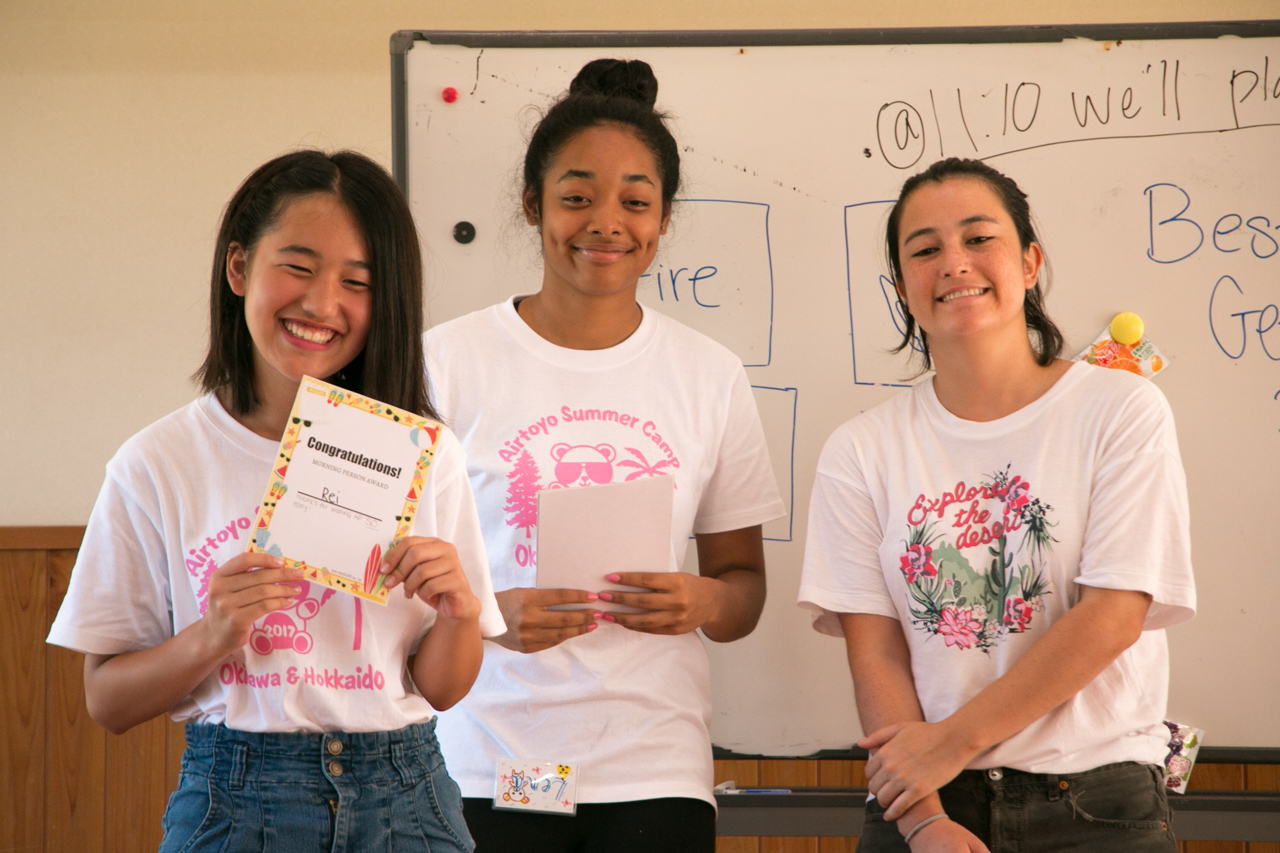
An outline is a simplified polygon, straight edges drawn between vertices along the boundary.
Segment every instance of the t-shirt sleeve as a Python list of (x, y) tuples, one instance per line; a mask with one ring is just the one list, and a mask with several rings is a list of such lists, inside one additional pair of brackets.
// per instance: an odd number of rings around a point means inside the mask
[(780, 497), (754, 396), (744, 369), (739, 366), (728, 400), (728, 414), (716, 459), (715, 469), (704, 490), (694, 524), (693, 533), (718, 533), (754, 526), (786, 515), (786, 508)]
[(472, 592), (481, 603), (480, 627), (482, 637), (498, 636), (507, 630), (495, 597), (477, 510), (465, 465), (465, 454), (456, 437), (447, 428), (442, 435), (437, 453), (437, 463), (444, 462), (434, 473), (440, 475), (435, 493), (437, 536), (455, 546)]
[(882, 533), (873, 499), (866, 488), (851, 434), (842, 427), (829, 439), (821, 456), (812, 491), (798, 604), (814, 612), (814, 630), (834, 636), (844, 636), (837, 616), (841, 613), (866, 613), (900, 618), (880, 567), (879, 555)]
[(167, 557), (162, 537), (152, 516), (109, 470), (93, 509), (64, 598), (46, 642), (86, 653), (111, 655), (154, 647), (173, 636), (173, 621), (169, 591)]
[(1180, 457), (1172, 413), (1163, 395), (1155, 386), (1145, 382), (1114, 419), (1104, 440), (1092, 487), (1077, 582), (1090, 587), (1143, 591), (1153, 598), (1144, 626), (1148, 630), (1170, 627), (1193, 617), (1197, 603), (1190, 554), (1189, 511), (1186, 480)]

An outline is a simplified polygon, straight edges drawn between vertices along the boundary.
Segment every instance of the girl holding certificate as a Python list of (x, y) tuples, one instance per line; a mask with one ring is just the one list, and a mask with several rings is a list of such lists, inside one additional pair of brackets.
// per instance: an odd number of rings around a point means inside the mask
[(1044, 261), (1025, 196), (1012, 180), (979, 161), (943, 160), (906, 182), (889, 218), (886, 245), (907, 325), (902, 349), (913, 345), (936, 373), (910, 390), (841, 426), (826, 443), (815, 482), (799, 602), (818, 612), (814, 627), (845, 639), (865, 739), (871, 794), (859, 851), (1176, 851), (1161, 765), (1170, 735), (1163, 722), (1169, 676), (1165, 629), (1194, 615), (1195, 595), (1190, 559), (1187, 493), (1171, 411), (1159, 389), (1137, 375), (1059, 359), (1063, 337), (1045, 312), (1040, 280)]
[(213, 262), (209, 353), (198, 374), (206, 395), (133, 436), (112, 459), (49, 642), (85, 652), (85, 695), (92, 718), (117, 734), (164, 712), (187, 723), (181, 780), (165, 814), (163, 850), (470, 850), (472, 845), (434, 734), (434, 711), (454, 705), (470, 688), (481, 664), (482, 636), (505, 630), (492, 590), (462, 448), (446, 430), (425, 481), (412, 531), (387, 552), (382, 569), (394, 589), (386, 608), (307, 582), (272, 555), (244, 552), (303, 375), (315, 376), (408, 411), (433, 417), (417, 347), (421, 329), (421, 265), (418, 240), (407, 204), (386, 171), (359, 154), (301, 151), (272, 160), (249, 176), (225, 209)]
[[(765, 595), (761, 524), (783, 514), (750, 384), (740, 361), (723, 346), (636, 303), (636, 289), (668, 226), (679, 177), (679, 149), (654, 106), (658, 82), (643, 61), (596, 60), (581, 70), (566, 96), (549, 109), (532, 136), (524, 164), (523, 210), (528, 223), (540, 232), (544, 269), (542, 289), (436, 327), (425, 338), (437, 407), (465, 444), (506, 633), (489, 641), (475, 689), (441, 719), (441, 744), (463, 790), (466, 814), (479, 849), (712, 851), (714, 840), (708, 663), (696, 631), (723, 643), (750, 633), (761, 611)], [(652, 589), (652, 593), (535, 589), (536, 493), (539, 489), (578, 488), (658, 475), (675, 479), (670, 559), (650, 572), (610, 574), (610, 583)], [(493, 811), (497, 761), (504, 758), (554, 761), (580, 771), (576, 817)], [(643, 609), (636, 614), (548, 608), (613, 601)], [(679, 572), (691, 533), (697, 540), (698, 575)]]

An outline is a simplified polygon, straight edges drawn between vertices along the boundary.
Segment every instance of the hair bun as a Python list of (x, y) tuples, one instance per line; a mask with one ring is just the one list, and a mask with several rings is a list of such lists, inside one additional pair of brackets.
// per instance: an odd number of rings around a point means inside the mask
[(652, 110), (656, 102), (658, 83), (651, 68), (646, 62), (639, 60), (597, 59), (586, 64), (579, 72), (570, 85), (570, 95), (592, 95), (631, 99)]

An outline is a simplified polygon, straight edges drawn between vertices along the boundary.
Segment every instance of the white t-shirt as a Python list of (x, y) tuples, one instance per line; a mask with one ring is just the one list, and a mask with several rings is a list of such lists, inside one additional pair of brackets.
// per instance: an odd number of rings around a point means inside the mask
[[(206, 607), (209, 576), (224, 562), (244, 551), (279, 443), (259, 436), (232, 418), (213, 395), (206, 395), (153, 424), (127, 441), (107, 465), (107, 476), (91, 516), (65, 598), (47, 641), (85, 653), (114, 654), (154, 647), (200, 619)], [(254, 651), (254, 641), (225, 659), (170, 715), (177, 721), (192, 720), (248, 731), (389, 731), (430, 719), (434, 712), (414, 687), (405, 664), (434, 622), (436, 612), (418, 597), (407, 599), (396, 589), (385, 607), (303, 581), (306, 589), (295, 604), (254, 623), (271, 645), (265, 655)], [(455, 545), (472, 590), (482, 604), (481, 631), (490, 637), (506, 630), (490, 585), (479, 523), (465, 470), (465, 456), (455, 436), (443, 430), (413, 527), (413, 535), (439, 537)]]
[[(626, 341), (606, 350), (582, 351), (556, 347), (528, 328), (509, 301), (438, 326), (425, 335), (428, 370), (439, 411), (464, 444), (497, 590), (535, 586), (536, 491), (542, 488), (591, 485), (664, 474), (676, 478), (670, 569), (681, 567), (691, 533), (718, 533), (756, 525), (786, 514), (772, 472), (754, 398), (740, 361), (721, 345), (648, 308), (639, 327)], [(554, 760), (580, 767), (579, 801), (610, 802), (665, 797), (692, 797), (712, 802), (712, 763), (709, 737), (710, 693), (707, 657), (697, 635), (659, 636), (632, 631), (601, 621), (596, 631), (533, 654), (516, 653), (489, 642), (477, 683), (466, 699), (439, 717), (440, 741), (451, 772), (467, 797), (493, 797), (497, 758)]]
[(908, 642), (916, 690), (928, 722), (944, 719), (1005, 672), (1079, 597), (1079, 585), (1146, 592), (1153, 597), (1141, 638), (1072, 699), (970, 762), (971, 769), (1004, 766), (1031, 772), (1071, 773), (1118, 761), (1161, 762), (1169, 739), (1164, 720), (1169, 663), (1164, 629), (1192, 617), (1196, 600), (1191, 566), (1187, 493), (1171, 411), (1155, 385), (1131, 374), (1080, 364), (1073, 365), (1042, 398), (1008, 416), (988, 423), (959, 420), (938, 403), (931, 379), (841, 426), (826, 443), (815, 480), (799, 603), (817, 611), (815, 629), (842, 637), (836, 613), (872, 613), (899, 619)]

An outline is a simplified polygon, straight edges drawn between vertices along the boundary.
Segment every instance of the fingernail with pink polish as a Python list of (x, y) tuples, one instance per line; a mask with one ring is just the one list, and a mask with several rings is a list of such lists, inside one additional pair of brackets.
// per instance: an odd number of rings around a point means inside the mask
[(588, 601), (595, 601), (600, 597), (595, 593), (588, 593), (587, 598)]
[(598, 628), (598, 623), (592, 622), (586, 628), (587, 632), (590, 632)]
[(604, 614), (602, 611), (593, 611), (592, 618), (598, 620), (602, 618)]
[(607, 575), (607, 579), (611, 582), (620, 582), (620, 574), (613, 574)]
[(601, 593), (599, 596), (600, 599), (606, 601), (611, 601), (614, 599), (610, 593)]
[(602, 618), (606, 621), (611, 622), (616, 622), (615, 617), (609, 613), (605, 613)]

